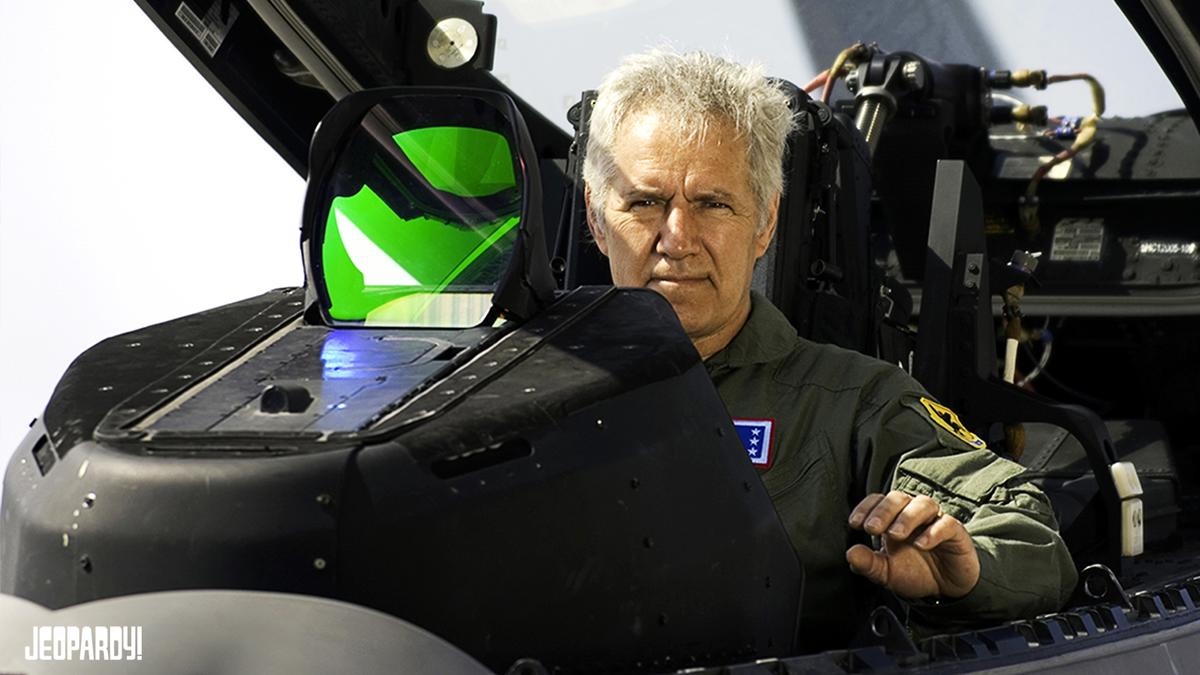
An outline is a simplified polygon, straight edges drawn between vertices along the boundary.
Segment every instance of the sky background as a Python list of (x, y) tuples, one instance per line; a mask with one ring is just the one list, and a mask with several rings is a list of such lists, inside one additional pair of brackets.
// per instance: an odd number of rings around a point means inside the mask
[[(302, 281), (298, 229), (304, 182), (261, 140), (187, 62), (131, 0), (0, 1), (0, 346), (0, 465), (5, 464), (73, 358), (101, 339)], [(908, 49), (945, 62), (963, 61), (1002, 68), (1045, 67), (1054, 72), (1091, 71), (1109, 88), (1109, 114), (1130, 115), (1177, 107), (1180, 101), (1114, 5), (1094, 0), (1060, 0), (1041, 13), (1016, 0), (978, 2), (755, 0), (734, 3), (712, 0), (503, 0), (484, 5), (500, 19), (495, 73), (561, 125), (566, 108), (628, 53), (661, 43), (762, 62), (768, 73), (803, 83), (835, 56), (814, 57), (803, 45), (848, 43), (868, 28), (885, 49)], [(1032, 99), (1050, 104), (1052, 114), (1087, 114), (1090, 102), (1084, 85), (1064, 85)], [(1087, 30), (1063, 17), (1088, 15)], [(971, 59), (980, 52), (999, 62), (986, 65)]]

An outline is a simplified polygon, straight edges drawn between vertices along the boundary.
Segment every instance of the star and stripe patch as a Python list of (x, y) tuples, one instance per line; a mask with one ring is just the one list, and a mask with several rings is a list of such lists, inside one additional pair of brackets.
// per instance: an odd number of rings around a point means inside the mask
[(772, 461), (774, 419), (732, 419), (738, 435), (750, 458), (752, 464), (760, 468), (769, 468)]

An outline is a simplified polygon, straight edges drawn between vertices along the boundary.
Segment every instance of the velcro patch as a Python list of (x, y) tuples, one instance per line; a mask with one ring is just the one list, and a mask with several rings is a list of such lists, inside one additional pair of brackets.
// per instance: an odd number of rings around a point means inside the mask
[(984, 450), (987, 446), (983, 440), (964, 426), (957, 414), (949, 408), (926, 397), (921, 397), (920, 402), (927, 412), (932, 422), (973, 447)]
[(752, 464), (760, 468), (769, 468), (772, 461), (774, 419), (732, 419), (738, 435), (750, 458)]

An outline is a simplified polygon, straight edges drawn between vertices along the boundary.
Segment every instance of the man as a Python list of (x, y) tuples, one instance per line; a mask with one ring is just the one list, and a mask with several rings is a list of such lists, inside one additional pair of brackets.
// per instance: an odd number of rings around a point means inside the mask
[(701, 53), (683, 55), (656, 51), (627, 58), (602, 84), (592, 116), (585, 171), (589, 225), (598, 247), (609, 258), (614, 284), (655, 289), (671, 303), (734, 419), (772, 420), (761, 454), (762, 478), (807, 573), (802, 621), (809, 640), (844, 641), (854, 626), (847, 604), (862, 601), (864, 578), (910, 601), (919, 621), (942, 627), (1027, 616), (1059, 609), (1073, 590), (1076, 574), (1045, 495), (1021, 479), (1021, 467), (998, 457), (898, 368), (849, 351), (804, 341), (770, 301), (749, 291), (753, 266), (772, 240), (783, 183), (782, 156), (793, 121), (784, 95), (765, 80), (761, 72)]

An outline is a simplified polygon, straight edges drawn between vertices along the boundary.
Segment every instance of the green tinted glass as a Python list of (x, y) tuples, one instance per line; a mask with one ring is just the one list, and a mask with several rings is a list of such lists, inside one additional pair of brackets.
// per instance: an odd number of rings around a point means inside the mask
[(394, 140), (433, 187), (462, 197), (477, 197), (490, 195), (515, 187), (516, 181), (513, 169), (513, 158), (507, 140), (498, 133), (482, 129), (463, 127), (432, 127), (403, 132), (392, 136)]
[[(516, 239), (520, 217), (520, 192), (509, 142), (500, 132), (463, 126), (424, 127), (383, 135), (371, 127), (370, 116), (339, 159), (339, 176), (327, 212), (321, 252), (321, 270), (330, 301), (329, 314), (335, 320), (375, 325), (460, 327), (479, 324), (490, 309), (492, 291), (506, 269)], [(394, 145), (379, 142), (382, 136)]]

